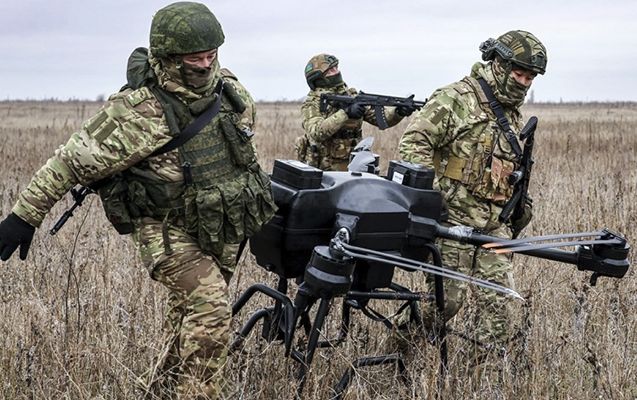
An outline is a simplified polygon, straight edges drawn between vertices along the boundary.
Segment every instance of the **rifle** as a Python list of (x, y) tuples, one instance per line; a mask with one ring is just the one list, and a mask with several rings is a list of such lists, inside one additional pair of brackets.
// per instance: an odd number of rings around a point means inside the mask
[[(532, 204), (532, 200), (528, 194), (528, 190), (531, 172), (534, 161), (532, 156), (534, 141), (534, 135), (538, 121), (537, 117), (532, 116), (520, 132), (520, 139), (525, 141), (524, 149), (520, 161), (520, 168), (512, 173), (508, 178), (510, 184), (515, 185), (513, 194), (510, 200), (504, 206), (498, 218), (500, 222), (504, 223), (521, 218), (524, 213), (525, 204)], [(513, 232), (513, 237), (516, 238), (519, 232)]]
[(427, 102), (414, 100), (414, 95), (405, 98), (374, 94), (365, 93), (361, 91), (355, 96), (331, 94), (326, 93), (320, 95), (320, 111), (325, 113), (329, 104), (330, 105), (340, 109), (344, 109), (351, 104), (356, 103), (374, 107), (375, 115), (378, 126), (381, 130), (388, 128), (388, 124), (384, 112), (384, 106), (405, 107), (410, 107), (416, 109), (422, 108)]
[(64, 213), (58, 220), (50, 231), (49, 230), (50, 235), (54, 235), (62, 228), (69, 218), (73, 216), (73, 213), (77, 207), (81, 206), (86, 196), (90, 194), (95, 193), (95, 191), (89, 187), (81, 185), (79, 189), (72, 188), (70, 192), (74, 200), (74, 204), (67, 210)]

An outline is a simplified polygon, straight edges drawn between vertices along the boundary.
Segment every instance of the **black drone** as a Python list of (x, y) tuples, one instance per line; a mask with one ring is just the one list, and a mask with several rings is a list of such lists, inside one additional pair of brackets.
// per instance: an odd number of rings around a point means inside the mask
[[(250, 248), (259, 266), (278, 275), (279, 282), (276, 288), (261, 284), (250, 286), (233, 305), (233, 314), (237, 314), (256, 293), (262, 293), (274, 300), (274, 305), (255, 311), (239, 332), (233, 346), (236, 351), (259, 321), (263, 321), (262, 337), (269, 342), (282, 341), (285, 347), (285, 355), (299, 362), (299, 382), (297, 397), (301, 397), (306, 374), (317, 348), (336, 346), (347, 338), (352, 309), (359, 310), (366, 316), (382, 323), (390, 329), (393, 325), (389, 318), (368, 307), (369, 300), (376, 299), (399, 301), (402, 308), (411, 307), (418, 318), (418, 302), (434, 301), (439, 311), (444, 309), (443, 279), (461, 280), (514, 297), (519, 297), (516, 291), (444, 268), (435, 239), (445, 238), (488, 248), (497, 252), (513, 252), (574, 265), (580, 270), (592, 272), (591, 283), (595, 284), (599, 276), (622, 278), (629, 268), (628, 257), (629, 245), (624, 237), (607, 229), (594, 232), (552, 235), (512, 240), (484, 235), (469, 227), (445, 225), (446, 210), (442, 194), (432, 189), (433, 171), (407, 162), (391, 161), (387, 177), (378, 176), (378, 157), (366, 149), (360, 149), (360, 155), (350, 165), (350, 169), (362, 169), (370, 172), (325, 172), (297, 161), (276, 160), (271, 178), (274, 198), (279, 208), (278, 212), (250, 242)], [(432, 294), (416, 293), (392, 281), (396, 268), (434, 274), (436, 290)], [(341, 398), (351, 379), (355, 367), (394, 363), (404, 372), (404, 362), (400, 353), (357, 359), (334, 388), (334, 398)], [(343, 297), (341, 328), (336, 340), (319, 341), (319, 336), (332, 301), (336, 297)], [(447, 369), (446, 326), (442, 322), (436, 330), (436, 338), (441, 354), (441, 372)], [(293, 338), (297, 329), (303, 329), (308, 339), (302, 350), (293, 347)], [(294, 278), (299, 285), (293, 300), (288, 295), (288, 282)], [(565, 246), (577, 246), (575, 252), (558, 249)], [(318, 308), (312, 320), (309, 313), (317, 302)]]

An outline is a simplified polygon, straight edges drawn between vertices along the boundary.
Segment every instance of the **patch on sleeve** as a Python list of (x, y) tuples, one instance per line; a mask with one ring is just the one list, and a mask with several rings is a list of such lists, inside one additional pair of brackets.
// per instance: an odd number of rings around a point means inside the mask
[(86, 130), (90, 136), (94, 138), (98, 143), (102, 143), (117, 127), (116, 123), (111, 119), (106, 111), (102, 110), (88, 122), (86, 126)]
[(93, 136), (98, 143), (102, 143), (117, 127), (117, 126), (113, 120), (108, 120), (108, 121), (102, 128), (95, 132)]
[(435, 109), (433, 116), (430, 119), (431, 124), (436, 125), (438, 125), (442, 120), (446, 118), (449, 113), (449, 110), (445, 107), (441, 105)]
[(151, 91), (146, 87), (142, 87), (142, 88), (135, 90), (128, 94), (125, 98), (126, 102), (132, 107), (135, 107), (145, 101), (154, 98)]
[(99, 112), (87, 122), (86, 129), (89, 134), (91, 134), (97, 130), (99, 126), (103, 124), (108, 118), (108, 114), (103, 110)]

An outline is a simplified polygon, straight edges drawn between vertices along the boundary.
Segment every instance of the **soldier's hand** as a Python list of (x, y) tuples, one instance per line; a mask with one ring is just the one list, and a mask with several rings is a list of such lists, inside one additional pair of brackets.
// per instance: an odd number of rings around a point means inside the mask
[(397, 106), (396, 111), (397, 114), (403, 117), (406, 117), (411, 115), (417, 108), (414, 106)]
[(510, 226), (515, 236), (517, 236), (530, 222), (533, 216), (532, 205), (532, 200), (527, 197), (527, 200), (524, 205), (524, 209), (523, 214), (516, 219), (511, 221)]
[(365, 107), (362, 103), (354, 103), (350, 104), (345, 110), (345, 111), (350, 119), (359, 119), (363, 116), (365, 111)]
[(23, 220), (13, 213), (12, 213), (0, 223), (0, 259), (4, 261), (8, 260), (16, 249), (20, 246), (20, 259), (25, 260), (27, 256), (35, 230), (35, 227), (34, 227)]

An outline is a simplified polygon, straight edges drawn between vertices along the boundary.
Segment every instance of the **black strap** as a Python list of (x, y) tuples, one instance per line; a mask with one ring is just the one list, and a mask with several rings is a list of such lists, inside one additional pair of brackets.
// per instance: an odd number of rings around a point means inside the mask
[(522, 150), (518, 141), (512, 129), (500, 103), (496, 98), (490, 85), (482, 78), (476, 78), (486, 96), (491, 109), (494, 113), (498, 124), (505, 133), (506, 138), (517, 158), (519, 159), (522, 154)]
[(173, 150), (183, 145), (204, 128), (218, 113), (221, 107), (221, 100), (223, 88), (223, 82), (221, 78), (219, 81), (212, 94), (217, 96), (215, 102), (192, 122), (187, 126), (175, 137), (170, 141), (158, 149), (153, 152), (150, 156), (155, 156), (163, 154)]

